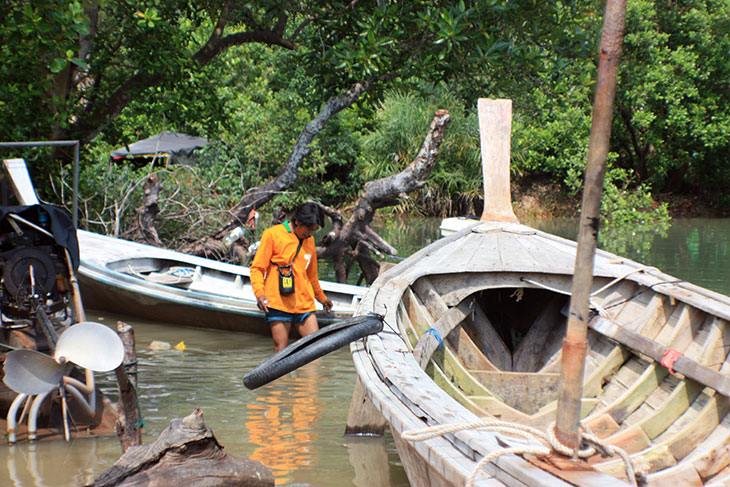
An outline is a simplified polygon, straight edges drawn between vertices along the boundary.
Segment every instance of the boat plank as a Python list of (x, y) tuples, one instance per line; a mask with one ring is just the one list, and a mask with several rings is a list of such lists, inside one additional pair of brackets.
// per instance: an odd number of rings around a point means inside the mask
[(630, 353), (621, 347), (613, 347), (609, 353), (600, 361), (600, 365), (593, 370), (584, 381), (584, 397), (596, 397), (601, 393), (603, 384), (606, 378), (613, 374), (630, 357)]
[(407, 288), (404, 294), (403, 299), (408, 316), (415, 332), (419, 339), (432, 327), (432, 318), (426, 309), (411, 289), (412, 288)]
[(518, 239), (525, 253), (531, 257), (534, 262), (542, 263), (544, 266), (546, 262), (550, 267), (552, 273), (562, 273), (568, 275), (572, 275), (574, 271), (575, 254), (575, 250), (564, 246), (559, 247), (560, 251), (556, 252), (554, 247), (551, 249), (546, 249), (550, 242), (542, 237), (540, 233), (535, 233), (536, 237)]
[(730, 322), (716, 317), (710, 317), (708, 324), (708, 336), (704, 344), (698, 354), (698, 362), (713, 369), (718, 370), (725, 361), (728, 355), (728, 350), (730, 350)]
[(462, 388), (458, 386), (453, 374), (449, 375), (440, 367), (436, 364), (431, 362), (426, 370), (429, 376), (433, 378), (434, 382), (440, 387), (446, 391), (460, 403), (470, 411), (475, 414), (481, 417), (487, 416), (491, 414), (479, 401), (474, 399), (476, 397), (490, 397), (498, 402), (500, 400), (491, 396), (470, 396), (466, 394)]
[(421, 367), (423, 368), (430, 359), (435, 349), (443, 347), (442, 337), (448, 337), (454, 329), (460, 325), (472, 310), (473, 306), (473, 300), (466, 300), (456, 307), (452, 308), (441, 314), (428, 330), (429, 333), (422, 335), (415, 347), (413, 353), (414, 357)]
[(688, 380), (684, 380), (675, 387), (667, 399), (655, 412), (652, 416), (647, 418), (639, 424), (649, 437), (653, 439), (666, 430), (692, 403), (702, 391), (703, 386), (694, 381)]
[[(477, 381), (473, 375), (465, 368), (461, 360), (448, 348), (441, 348), (435, 353), (429, 353), (428, 357), (418, 362), (420, 366), (433, 374), (433, 370), (429, 368), (429, 360), (440, 367), (448, 379), (458, 384), (461, 389), (467, 394), (475, 395), (490, 395), (489, 391), (485, 390), (484, 385)], [(414, 359), (418, 343), (427, 343), (420, 340), (433, 341), (432, 346), (437, 345), (432, 333), (426, 331), (434, 327), (431, 316), (409, 286), (403, 295), (403, 301), (410, 329), (411, 344), (414, 344)], [(464, 316), (464, 310), (457, 308), (453, 308), (455, 315)], [(465, 301), (463, 305), (468, 308), (471, 304)], [(423, 344), (419, 349), (423, 349)]]
[[(557, 412), (557, 401), (552, 401), (541, 408), (536, 414), (532, 415), (526, 424), (528, 424), (539, 429), (547, 431), (548, 428), (555, 420)], [(598, 403), (598, 400), (594, 398), (584, 398), (581, 399), (581, 418), (585, 418), (595, 408)]]
[[(652, 443), (650, 439), (640, 427), (634, 427), (623, 429), (607, 438), (603, 441), (609, 444), (621, 448), (630, 454), (639, 452), (649, 447)], [(594, 464), (607, 461), (599, 456), (594, 456), (589, 461)]]
[(504, 230), (496, 235), (497, 244), (501, 263), (508, 265), (513, 268), (530, 269), (545, 269), (545, 262), (534, 258), (532, 254), (526, 250), (521, 238), (521, 233)]
[[(503, 342), (487, 319), (478, 327), (470, 327), (476, 331), (484, 350), (488, 350), (486, 354), (479, 350), (465, 330), (463, 325), (457, 332), (446, 335), (446, 339), (467, 368), (485, 370), (497, 370), (502, 363), (495, 364), (486, 356), (499, 357), (509, 353)], [(448, 312), (450, 308), (446, 304), (441, 298), (429, 278), (425, 277), (417, 280), (412, 287), (415, 293), (419, 297), (433, 317), (440, 319), (443, 314)], [(472, 312), (465, 316), (467, 326), (474, 322), (471, 317), (478, 304), (471, 298), (469, 308)]]
[(597, 437), (602, 439), (610, 436), (616, 433), (621, 429), (617, 422), (608, 414), (600, 414), (584, 421), (584, 422)]
[(660, 472), (650, 474), (647, 479), (647, 487), (666, 487), (667, 485), (687, 487), (702, 487), (704, 483), (701, 477), (692, 465), (679, 465), (665, 469)]
[(502, 232), (502, 228), (493, 229), (480, 227), (475, 229), (470, 242), (467, 243), (466, 251), (462, 255), (467, 259), (461, 261), (465, 264), (458, 268), (447, 261), (445, 269), (475, 270), (488, 271), (500, 270), (504, 267), (500, 257), (499, 242), (496, 235)]
[(557, 398), (559, 374), (552, 374), (520, 372), (510, 372), (472, 371), (473, 375), (491, 392), (502, 398), (506, 404), (527, 414), (534, 414), (542, 407)]
[(562, 306), (563, 298), (555, 295), (545, 307), (519, 343), (512, 360), (513, 364), (512, 370), (516, 372), (531, 372), (538, 369), (538, 364), (543, 357), (545, 351), (546, 341), (546, 337), (550, 337), (553, 330), (565, 322), (565, 320), (559, 312)]
[[(691, 414), (691, 421), (684, 420), (684, 424), (678, 432), (671, 437), (649, 448), (631, 456), (632, 460), (636, 463), (645, 463), (650, 465), (650, 472), (652, 472), (670, 467), (676, 464), (689, 453), (719, 424), (719, 420), (730, 410), (730, 403), (726, 397), (716, 395), (707, 400), (701, 410), (695, 414)], [(605, 463), (598, 464), (596, 467), (600, 470), (608, 473), (615, 474), (623, 468), (623, 462), (619, 460), (612, 460)]]
[(478, 303), (475, 303), (472, 316), (468, 319), (474, 324), (474, 328), (480, 331), (480, 344), (482, 344), (482, 351), (487, 359), (499, 369), (507, 371), (512, 370), (512, 356), (510, 351)]
[[(641, 353), (650, 357), (657, 362), (661, 362), (667, 349), (659, 343), (644, 337), (637, 333), (622, 327), (602, 317), (590, 321), (589, 326), (595, 330)], [(674, 370), (692, 379), (711, 387), (726, 396), (730, 396), (730, 377), (702, 365), (684, 355), (680, 355), (673, 366)]]
[(619, 423), (623, 422), (627, 416), (637, 409), (644, 401), (661, 383), (668, 374), (668, 370), (653, 363), (646, 367), (643, 373), (628, 388), (624, 394), (620, 397), (609, 407), (611, 416)]
[(669, 447), (676, 459), (682, 459), (697, 447), (697, 445), (705, 439), (720, 422), (730, 410), (730, 400), (726, 397), (721, 395), (715, 394), (707, 403), (691, 424), (686, 426), (679, 434), (675, 436), (669, 444)]
[[(675, 466), (677, 462), (667, 446), (662, 446), (652, 448), (631, 456), (632, 461), (636, 464), (642, 464), (648, 466), (648, 472), (653, 472)], [(612, 457), (611, 461), (603, 463), (597, 463), (595, 466), (596, 469), (620, 479), (626, 479), (624, 460), (617, 460)]]
[(635, 382), (639, 378), (645, 367), (646, 363), (633, 356), (621, 366), (615, 374), (611, 376), (604, 386), (603, 391), (599, 398), (602, 405), (602, 410), (606, 409), (610, 410), (611, 406), (621, 398), (628, 393), (629, 389)]
[(702, 478), (711, 478), (730, 464), (730, 416), (726, 415), (722, 422), (719, 424), (702, 444), (692, 452), (683, 461), (692, 465), (693, 467)]

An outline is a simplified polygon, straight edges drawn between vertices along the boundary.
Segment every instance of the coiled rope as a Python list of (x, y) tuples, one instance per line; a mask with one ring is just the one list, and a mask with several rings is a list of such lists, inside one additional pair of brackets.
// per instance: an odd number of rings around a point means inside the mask
[(551, 423), (547, 433), (532, 427), (516, 423), (487, 419), (482, 419), (471, 423), (447, 424), (407, 431), (402, 434), (402, 439), (413, 442), (422, 441), (464, 430), (490, 431), (504, 433), (523, 438), (537, 441), (543, 444), (519, 447), (504, 448), (490, 453), (479, 461), (466, 481), (465, 487), (473, 487), (476, 477), (484, 466), (501, 456), (509, 454), (530, 454), (540, 457), (548, 456), (555, 451), (567, 457), (588, 458), (598, 453), (603, 457), (611, 457), (617, 455), (624, 461), (627, 478), (637, 487), (645, 485), (646, 481), (647, 466), (643, 465), (639, 468), (635, 465), (625, 450), (603, 442), (591, 432), (587, 426), (581, 423), (580, 442), (582, 449), (572, 449), (559, 442), (554, 433), (555, 423)]

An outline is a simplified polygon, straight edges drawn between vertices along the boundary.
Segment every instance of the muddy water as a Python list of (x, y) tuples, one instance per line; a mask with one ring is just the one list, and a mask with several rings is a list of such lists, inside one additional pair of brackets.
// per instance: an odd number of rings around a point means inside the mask
[[(138, 345), (141, 409), (145, 423), (144, 442), (152, 442), (173, 418), (188, 415), (195, 407), (202, 408), (206, 421), (228, 453), (254, 458), (273, 469), (278, 485), (297, 486), (338, 486), (407, 487), (408, 483), (390, 437), (359, 439), (344, 438), (343, 433), (355, 377), (354, 369), (347, 349), (342, 349), (255, 391), (249, 391), (240, 383), (243, 375), (273, 353), (270, 338), (136, 321), (124, 316), (116, 316), (90, 311), (89, 318), (114, 326), (119, 319), (134, 325)], [(605, 232), (601, 247), (659, 268), (667, 273), (726, 294), (730, 294), (730, 220), (692, 220), (678, 220), (665, 232)], [(88, 440), (43, 442), (38, 444), (0, 445), (0, 486), (67, 487), (89, 484), (111, 465), (121, 454), (117, 438), (99, 438)], [(381, 224), (382, 234), (405, 256), (438, 238), (438, 219), (424, 220), (392, 220)], [(570, 221), (525, 222), (568, 238), (576, 235), (575, 223)], [(153, 339), (174, 345), (183, 341), (187, 350), (146, 350)], [(100, 376), (99, 382), (107, 395), (116, 400), (116, 388), (111, 376)], [(331, 279), (325, 266), (322, 279)]]
[[(351, 439), (343, 436), (355, 375), (348, 349), (342, 349), (254, 391), (247, 390), (241, 383), (242, 376), (272, 353), (272, 341), (265, 337), (141, 322), (118, 316), (96, 313), (91, 311), (88, 318), (113, 325), (120, 319), (133, 325), (137, 339), (139, 360), (139, 390), (142, 398), (141, 409), (145, 423), (144, 442), (153, 441), (172, 419), (190, 414), (194, 408), (202, 409), (206, 421), (228, 453), (258, 460), (272, 469), (278, 485), (301, 486), (341, 486), (345, 485), (394, 487), (408, 485), (390, 438)], [(121, 452), (116, 438), (100, 438), (89, 440), (43, 442), (33, 445), (25, 443), (12, 447), (0, 446), (0, 479), (8, 478), (12, 486), (78, 486), (91, 482), (117, 459)], [(176, 344), (183, 341), (187, 350), (145, 350), (153, 340)], [(100, 376), (98, 381), (112, 401), (118, 398), (113, 376)]]

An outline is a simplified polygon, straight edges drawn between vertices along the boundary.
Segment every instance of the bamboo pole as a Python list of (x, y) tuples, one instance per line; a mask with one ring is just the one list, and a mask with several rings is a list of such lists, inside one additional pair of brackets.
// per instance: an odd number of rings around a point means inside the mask
[(584, 368), (587, 346), (587, 330), (590, 292), (593, 279), (593, 268), (600, 218), (601, 197), (612, 122), (617, 73), (620, 59), (625, 15), (626, 0), (607, 0), (601, 40), (597, 82), (594, 101), (593, 116), (585, 178), (576, 257), (568, 325), (563, 343), (560, 384), (555, 435), (562, 444), (574, 449), (579, 448), (580, 438), (579, 430)]

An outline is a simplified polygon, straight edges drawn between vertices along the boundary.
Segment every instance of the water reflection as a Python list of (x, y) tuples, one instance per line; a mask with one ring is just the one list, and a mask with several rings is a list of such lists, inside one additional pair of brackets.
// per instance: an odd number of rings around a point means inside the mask
[[(599, 248), (650, 266), (656, 267), (665, 273), (730, 296), (730, 283), (725, 274), (725, 270), (730, 269), (730, 219), (691, 218), (693, 219), (673, 219), (669, 228), (639, 228), (630, 226), (606, 228), (599, 231)], [(576, 240), (578, 221), (573, 219), (553, 219), (525, 223), (541, 230), (570, 239)]]
[(245, 426), (248, 432), (250, 442), (257, 446), (249, 457), (273, 469), (277, 485), (283, 485), (290, 481), (292, 472), (303, 467), (313, 468), (317, 466), (317, 450), (313, 446), (317, 439), (317, 422), (320, 418), (322, 403), (318, 398), (320, 381), (327, 381), (318, 374), (318, 362), (303, 367), (271, 384), (261, 387), (255, 400), (246, 405), (248, 412)]

